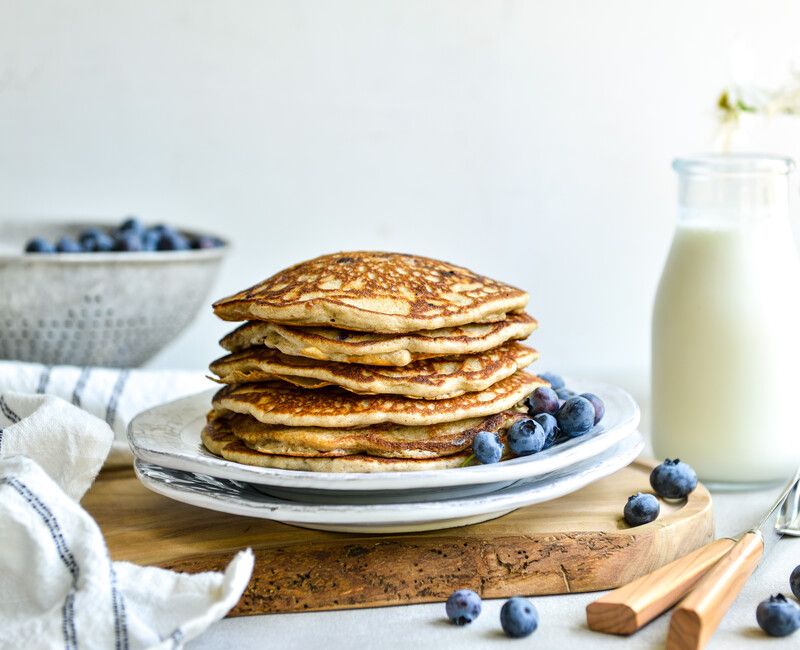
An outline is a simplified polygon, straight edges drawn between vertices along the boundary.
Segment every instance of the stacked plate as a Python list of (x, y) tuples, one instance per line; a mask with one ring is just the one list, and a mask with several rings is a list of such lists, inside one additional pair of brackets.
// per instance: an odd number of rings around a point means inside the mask
[(460, 526), (492, 519), (524, 506), (547, 501), (575, 491), (626, 466), (638, 456), (645, 444), (637, 430), (640, 414), (635, 401), (624, 391), (610, 385), (572, 380), (568, 384), (578, 391), (595, 393), (606, 403), (606, 413), (601, 424), (585, 435), (533, 455), (486, 465), (409, 472), (327, 473), (250, 466), (221, 458), (207, 451), (200, 439), (212, 393), (203, 393), (152, 409), (137, 416), (129, 427), (129, 440), (136, 457), (135, 468), (142, 483), (153, 491), (182, 502), (227, 513), (270, 519), (297, 526), (333, 531), (375, 533), (406, 532)]
[[(568, 418), (558, 439), (531, 420), (526, 399), (548, 381), (524, 370), (539, 357), (537, 351), (519, 342), (534, 331), (538, 321), (524, 311), (530, 299), (526, 291), (446, 262), (408, 254), (356, 251), (326, 255), (294, 265), (213, 305), (222, 320), (242, 323), (220, 341), (227, 354), (209, 367), (222, 387), (217, 393), (190, 398), (144, 413), (131, 424), (130, 437), (142, 481), (149, 487), (174, 498), (210, 508), (330, 530), (382, 532), (439, 528), (481, 521), (574, 490), (629, 463), (641, 449), (637, 406), (625, 392), (607, 386), (575, 384), (569, 387), (599, 395), (607, 411), (593, 431), (586, 432), (598, 413), (584, 400), (575, 400), (590, 408), (577, 427)], [(495, 464), (477, 465), (472, 444), (478, 435), (505, 444), (505, 457)]]

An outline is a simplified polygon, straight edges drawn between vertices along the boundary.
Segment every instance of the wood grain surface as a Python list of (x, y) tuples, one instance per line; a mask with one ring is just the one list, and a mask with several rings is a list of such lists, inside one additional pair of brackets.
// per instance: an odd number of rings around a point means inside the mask
[(257, 559), (251, 583), (231, 615), (351, 608), (442, 601), (456, 588), (471, 588), (486, 598), (578, 592), (612, 588), (626, 583), (696, 549), (714, 538), (710, 495), (702, 485), (683, 504), (662, 503), (661, 516), (652, 524), (630, 529), (621, 517), (628, 495), (649, 489), (648, 475), (653, 463), (638, 462), (573, 494), (546, 503), (526, 507), (490, 522), (438, 531), (388, 535), (370, 535), (311, 531), (266, 520), (228, 515), (179, 503), (146, 490), (128, 469), (103, 473), (82, 502), (103, 529), (112, 558), (191, 572), (222, 569), (237, 550), (250, 546)]

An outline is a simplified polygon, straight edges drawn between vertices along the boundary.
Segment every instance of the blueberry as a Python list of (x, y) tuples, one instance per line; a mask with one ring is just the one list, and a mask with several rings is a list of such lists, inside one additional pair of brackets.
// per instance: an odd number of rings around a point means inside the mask
[(118, 229), (118, 233), (134, 233), (140, 235), (144, 232), (144, 226), (138, 218), (134, 216), (129, 216), (121, 223)]
[(483, 464), (489, 464), (498, 462), (502, 457), (504, 446), (500, 441), (496, 433), (485, 431), (481, 431), (474, 437), (472, 448), (477, 461)]
[(629, 498), (624, 508), (624, 520), (631, 526), (637, 526), (652, 522), (657, 518), (660, 511), (659, 503), (655, 496), (645, 493), (638, 493)]
[(51, 253), (55, 252), (55, 248), (51, 243), (44, 239), (39, 237), (35, 237), (27, 242), (25, 249), (26, 252), (33, 253)]
[(539, 376), (550, 384), (550, 386), (553, 390), (557, 390), (565, 387), (565, 382), (561, 376), (554, 373), (547, 372), (539, 374)]
[(543, 413), (555, 414), (559, 408), (559, 397), (553, 389), (548, 387), (537, 387), (526, 400), (529, 414), (533, 416)]
[(106, 234), (101, 228), (97, 227), (90, 227), (80, 233), (78, 239), (82, 243), (88, 240), (94, 239), (105, 234)]
[(115, 244), (114, 240), (108, 233), (96, 228), (92, 228), (81, 234), (79, 240), (84, 251), (91, 252), (108, 252), (113, 250)]
[(538, 626), (539, 618), (538, 613), (534, 605), (526, 599), (519, 597), (513, 597), (504, 603), (500, 612), (500, 621), (503, 630), (508, 637), (515, 638), (520, 638), (528, 636), (536, 630)]
[(446, 601), (446, 613), (449, 620), (455, 624), (461, 626), (471, 623), (480, 615), (482, 606), (481, 598), (474, 591), (467, 589), (462, 589), (454, 592)]
[(571, 437), (577, 437), (584, 434), (590, 430), (594, 424), (595, 410), (591, 403), (583, 397), (576, 396), (568, 398), (557, 412), (556, 417), (559, 429), (567, 435)]
[(555, 390), (556, 393), (560, 400), (567, 400), (571, 398), (576, 396), (577, 394), (573, 391), (564, 387)]
[(800, 599), (800, 565), (798, 565), (792, 572), (790, 576), (790, 585), (792, 593), (794, 594), (796, 598)]
[(166, 251), (171, 250), (173, 251), (188, 250), (190, 247), (188, 240), (181, 234), (173, 231), (164, 231), (157, 240), (156, 249), (160, 251)]
[(144, 247), (142, 239), (140, 235), (133, 231), (122, 231), (116, 235), (115, 239), (114, 248), (115, 251), (131, 252), (142, 251)]
[(142, 249), (145, 251), (156, 251), (157, 249), (158, 242), (162, 234), (160, 230), (148, 229), (143, 232), (141, 236), (142, 244)]
[(222, 246), (222, 242), (218, 239), (214, 237), (205, 235), (201, 235), (191, 239), (191, 248), (196, 249), (210, 249)]
[(66, 236), (59, 239), (55, 247), (57, 252), (66, 253), (75, 253), (84, 252), (80, 244), (72, 238)]
[(584, 393), (579, 396), (586, 398), (590, 402), (595, 410), (594, 425), (598, 424), (604, 416), (605, 412), (605, 406), (603, 401), (596, 395), (592, 393)]
[(697, 487), (697, 477), (695, 471), (687, 464), (677, 459), (672, 460), (668, 459), (653, 469), (650, 475), (650, 483), (654, 491), (661, 497), (671, 499), (683, 499)]
[(545, 439), (543, 450), (553, 446), (559, 433), (556, 418), (552, 415), (548, 413), (543, 413), (533, 417), (533, 419), (544, 429)]
[(534, 420), (530, 418), (517, 421), (508, 429), (507, 436), (507, 440), (510, 451), (517, 456), (523, 456), (530, 455), (542, 450), (545, 444), (546, 436), (543, 428)]
[(776, 637), (788, 636), (800, 628), (800, 607), (795, 603), (786, 599), (781, 593), (761, 602), (757, 607), (756, 616), (758, 624), (768, 635)]

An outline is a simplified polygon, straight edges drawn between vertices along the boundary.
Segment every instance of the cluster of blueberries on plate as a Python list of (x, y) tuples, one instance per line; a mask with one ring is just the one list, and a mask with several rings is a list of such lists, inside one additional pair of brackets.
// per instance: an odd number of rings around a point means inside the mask
[(112, 228), (91, 227), (85, 230), (76, 239), (65, 235), (54, 243), (40, 237), (36, 237), (27, 242), (25, 249), (26, 253), (66, 253), (175, 251), (195, 249), (207, 249), (222, 246), (222, 242), (217, 238), (206, 235), (190, 236), (164, 224), (147, 227), (136, 217), (128, 217), (118, 227)]
[[(504, 603), (500, 612), (500, 624), (505, 634), (512, 638), (521, 638), (530, 635), (537, 629), (539, 620), (538, 613), (534, 605), (529, 601), (521, 597), (513, 597)], [(446, 613), (449, 620), (456, 625), (462, 626), (473, 622), (481, 614), (482, 604), (480, 596), (473, 591), (466, 588), (453, 592), (446, 602)]]
[[(562, 442), (584, 435), (602, 420), (606, 410), (603, 401), (592, 393), (577, 394), (566, 387), (563, 379), (558, 375), (551, 373), (543, 373), (539, 376), (549, 382), (550, 386), (536, 388), (526, 401), (530, 417), (518, 421), (509, 428), (506, 437), (510, 453), (515, 456), (526, 456), (542, 451)], [(503, 456), (506, 447), (495, 432), (481, 431), (473, 439), (473, 455), (478, 462), (484, 464), (497, 463)]]

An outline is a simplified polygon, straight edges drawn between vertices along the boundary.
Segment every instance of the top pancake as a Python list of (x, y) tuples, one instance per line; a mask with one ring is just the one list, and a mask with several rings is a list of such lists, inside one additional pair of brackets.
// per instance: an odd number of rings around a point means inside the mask
[(538, 322), (526, 313), (512, 313), (499, 322), (470, 324), (454, 327), (397, 334), (358, 332), (326, 327), (291, 327), (263, 321), (253, 321), (246, 323), (224, 337), (220, 342), (221, 346), (232, 353), (258, 346), (278, 349), (285, 354), (325, 361), (383, 366), (404, 366), (422, 359), (459, 354), (472, 354), (490, 350), (510, 340), (526, 339), (535, 329)]
[(433, 259), (405, 254), (362, 251), (324, 255), (288, 268), (252, 287), (214, 303), (215, 313), (224, 320), (264, 320), (290, 325), (320, 325), (367, 332), (398, 333), (445, 328), (471, 323), (504, 320), (506, 313), (522, 310), (528, 302), (528, 293), (511, 286), (474, 273), (464, 268)]
[(249, 415), (266, 424), (278, 424), (292, 426), (355, 427), (387, 422), (410, 426), (436, 424), (496, 414), (515, 407), (538, 386), (547, 385), (544, 380), (523, 371), (519, 371), (480, 392), (469, 393), (446, 399), (428, 401), (395, 395), (358, 395), (337, 387), (326, 387), (313, 390), (299, 388), (284, 382), (269, 382), (224, 386), (213, 398), (213, 408)]

